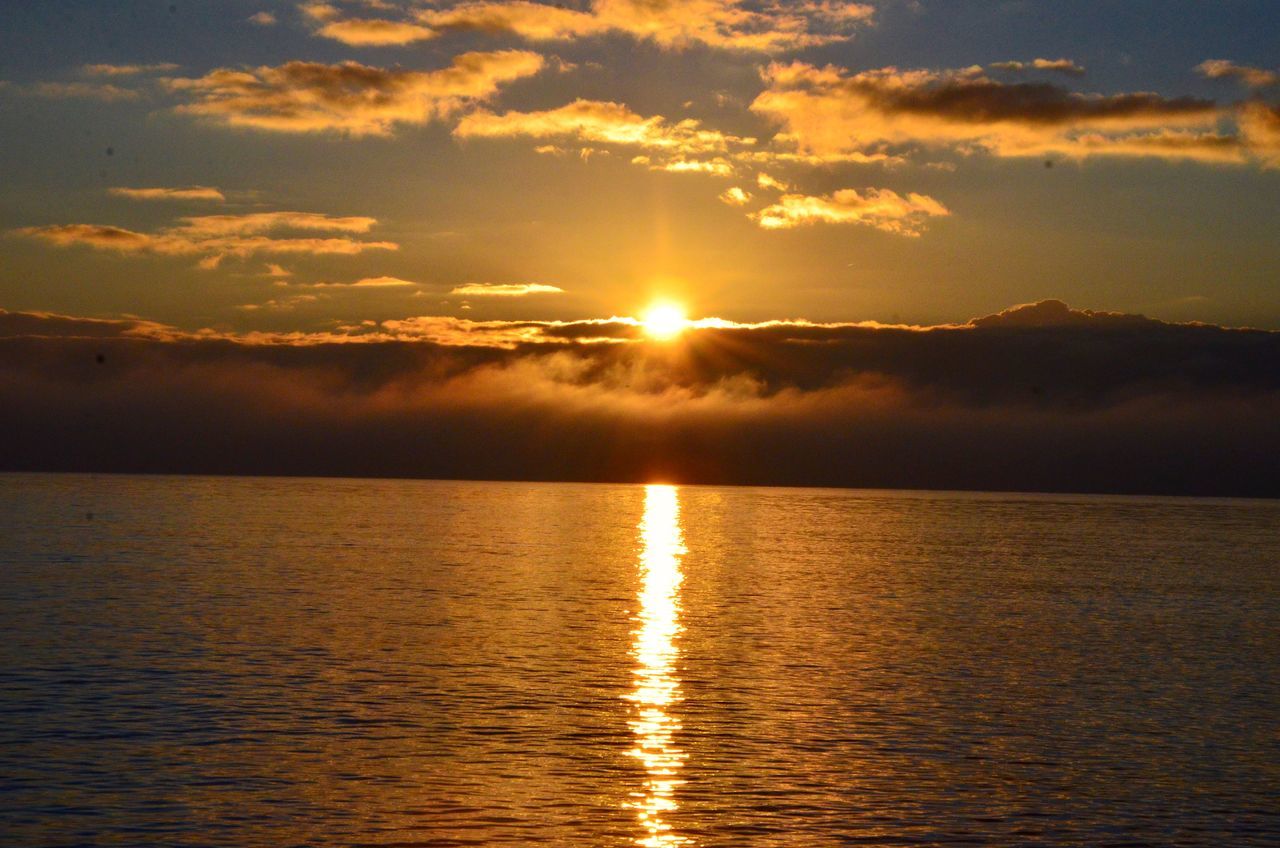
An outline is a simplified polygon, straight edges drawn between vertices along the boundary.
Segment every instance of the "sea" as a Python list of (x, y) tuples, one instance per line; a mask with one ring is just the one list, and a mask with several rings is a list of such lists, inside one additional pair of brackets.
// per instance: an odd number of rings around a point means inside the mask
[(0, 474), (0, 846), (825, 846), (882, 845), (1259, 846), (1280, 844), (1280, 501), (1064, 495), (434, 481)]

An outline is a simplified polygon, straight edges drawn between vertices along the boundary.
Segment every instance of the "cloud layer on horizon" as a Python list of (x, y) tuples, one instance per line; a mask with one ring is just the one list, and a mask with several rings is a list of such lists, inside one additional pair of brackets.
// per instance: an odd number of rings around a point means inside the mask
[(922, 328), (860, 324), (702, 322), (674, 344), (646, 342), (634, 319), (563, 322), (481, 322), (429, 317), (337, 328), (331, 333), (228, 336), (210, 331), (190, 333), (138, 320), (93, 320), (39, 313), (0, 313), (0, 468), (636, 480), (662, 474), (682, 481), (1280, 495), (1280, 333), (1161, 322), (1139, 316), (1074, 310), (1050, 300), (956, 325)]

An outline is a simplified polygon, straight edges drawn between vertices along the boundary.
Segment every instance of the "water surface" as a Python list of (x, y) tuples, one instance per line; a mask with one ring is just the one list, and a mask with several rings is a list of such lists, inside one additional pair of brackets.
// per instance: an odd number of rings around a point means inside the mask
[(0, 474), (0, 845), (908, 845), (912, 844), (1275, 845), (1280, 839), (1280, 505), (1273, 502), (736, 488)]

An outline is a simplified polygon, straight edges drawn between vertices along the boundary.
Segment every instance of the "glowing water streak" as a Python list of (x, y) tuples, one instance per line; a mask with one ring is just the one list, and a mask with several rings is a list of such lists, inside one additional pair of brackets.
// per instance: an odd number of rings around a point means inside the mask
[(643, 831), (636, 844), (653, 848), (692, 844), (690, 839), (674, 832), (664, 818), (676, 809), (675, 789), (684, 782), (677, 778), (686, 756), (675, 744), (675, 734), (681, 727), (671, 708), (680, 700), (680, 688), (675, 666), (678, 655), (675, 639), (682, 629), (679, 620), (680, 558), (685, 552), (679, 521), (679, 493), (675, 486), (653, 484), (646, 487), (645, 510), (639, 527), (642, 546), (640, 561), (643, 582), (639, 597), (638, 627), (634, 632), (633, 654), (637, 662), (635, 688), (626, 696), (634, 705), (631, 726), (637, 744), (629, 753), (642, 763), (646, 773), (645, 788), (629, 806), (635, 808)]

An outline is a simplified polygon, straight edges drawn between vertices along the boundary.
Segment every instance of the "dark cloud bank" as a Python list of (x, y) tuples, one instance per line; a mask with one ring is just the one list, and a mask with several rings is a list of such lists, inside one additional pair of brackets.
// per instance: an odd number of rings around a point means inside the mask
[(365, 336), (254, 339), (198, 336), (144, 323), (0, 311), (0, 469), (640, 481), (662, 478), (683, 482), (1280, 496), (1280, 333), (1161, 322), (1137, 316), (1072, 310), (1050, 300), (955, 326), (926, 328), (780, 323), (700, 328), (673, 344), (644, 343), (627, 321), (469, 325), (445, 319), (428, 341), (383, 329)]

